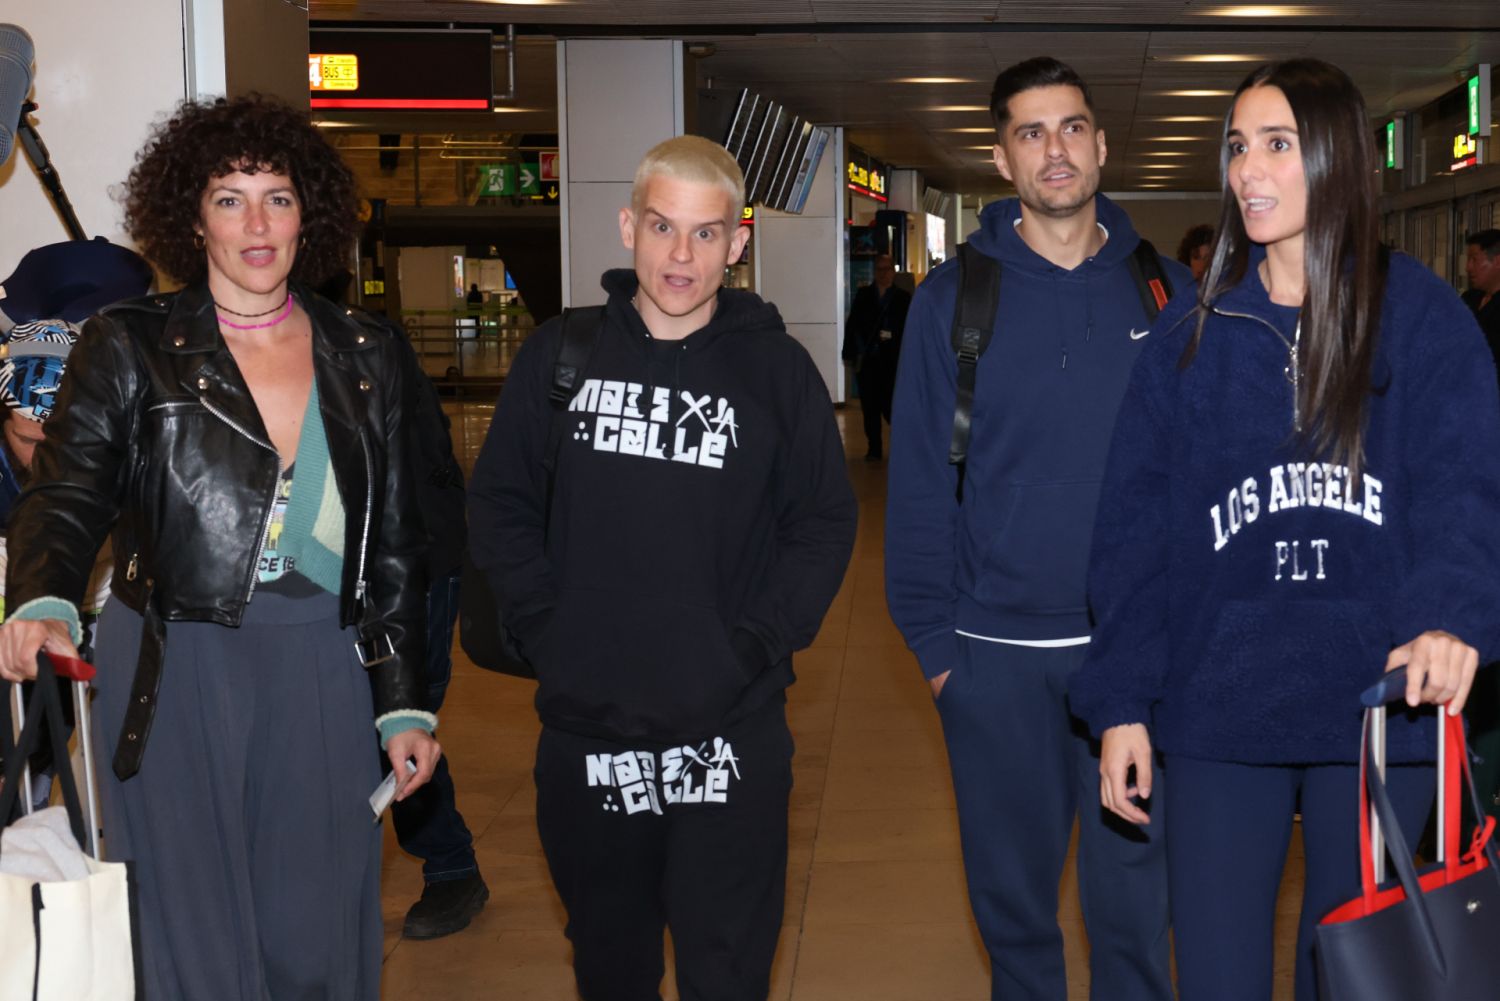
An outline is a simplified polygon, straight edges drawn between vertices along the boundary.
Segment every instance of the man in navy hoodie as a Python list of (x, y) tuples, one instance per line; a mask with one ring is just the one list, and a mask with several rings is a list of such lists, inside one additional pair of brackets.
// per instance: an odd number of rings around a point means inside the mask
[[(909, 314), (895, 391), (886, 527), (886, 589), (890, 612), (931, 684), (949, 752), (971, 905), (991, 960), (993, 998), (1062, 1000), (1067, 997), (1062, 934), (1057, 921), (1058, 887), (1076, 814), (1079, 823), (1078, 884), (1091, 950), (1092, 998), (1113, 1001), (1166, 1001), (1171, 998), (1164, 856), (1155, 832), (1126, 827), (1100, 809), (1097, 749), (1065, 703), (1066, 681), (1083, 662), (1091, 627), (1084, 586), (1090, 537), (1110, 435), (1131, 367), (1151, 328), (1129, 261), (1139, 239), (1124, 211), (1096, 192), (1107, 149), (1085, 83), (1071, 68), (1049, 57), (1012, 65), (996, 78), (990, 105), (997, 129), (994, 163), (1019, 196), (987, 205), (970, 245), (1001, 264), (1001, 285), (993, 338), (978, 362), (961, 502), (958, 469), (948, 461), (955, 416), (957, 365), (951, 339), (960, 273), (955, 261), (938, 267), (918, 289)], [(1187, 289), (1191, 275), (1174, 261), (1161, 262), (1173, 287)]]
[(683, 1001), (764, 1001), (783, 915), (792, 747), (783, 692), (793, 679), (791, 653), (811, 642), (841, 581), (853, 544), (857, 511), (826, 385), (806, 351), (788, 335), (776, 309), (749, 292), (720, 288), (725, 266), (743, 251), (743, 179), (728, 151), (705, 139), (683, 136), (653, 147), (638, 169), (630, 207), (620, 210), (620, 231), (635, 266), (603, 275), (607, 299), (593, 352), (565, 415), (553, 475), (547, 472), (553, 374), (562, 325), (548, 322), (518, 351), (470, 482), (470, 543), (475, 565), (487, 574), (505, 612), (505, 624), (538, 675), (536, 705), (543, 723), (535, 769), (538, 829), (555, 886), (566, 909), (578, 988), (585, 1001), (628, 1001), (659, 997), (665, 927), (673, 938), (678, 990)]

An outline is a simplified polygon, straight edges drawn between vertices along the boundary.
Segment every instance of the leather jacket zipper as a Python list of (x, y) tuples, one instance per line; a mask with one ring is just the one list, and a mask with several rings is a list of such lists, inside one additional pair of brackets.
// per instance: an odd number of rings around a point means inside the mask
[(365, 428), (360, 427), (359, 434), (365, 461), (367, 491), (355, 589), (355, 600), (362, 603), (366, 589), (365, 574), (369, 535), (372, 516), (374, 480), (374, 466)]
[(273, 484), (272, 497), (267, 509), (255, 557), (251, 563), (245, 599), (246, 604), (251, 600), (258, 581), (258, 573), (259, 563), (269, 539), (270, 531), (275, 509), (275, 493), (279, 484), (283, 471), (279, 452), (269, 443), (257, 438), (221, 410), (216, 407), (201, 395), (198, 400), (208, 411), (249, 441), (271, 452), (276, 459), (276, 478)]

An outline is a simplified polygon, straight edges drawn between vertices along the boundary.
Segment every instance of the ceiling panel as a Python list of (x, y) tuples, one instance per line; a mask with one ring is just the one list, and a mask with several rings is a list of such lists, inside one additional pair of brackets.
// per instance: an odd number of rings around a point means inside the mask
[[(1298, 5), (1303, 17), (1250, 20), (1213, 16), (1226, 4), (1199, 0), (1071, 0), (1065, 5), (1024, 0), (681, 0), (580, 0), (544, 5), (434, 0), (311, 0), (312, 18), (333, 21), (519, 25), (522, 35), (518, 113), (496, 114), (490, 127), (532, 132), (556, 130), (554, 37), (625, 31), (633, 24), (712, 45), (713, 54), (695, 60), (698, 79), (720, 89), (748, 87), (819, 123), (845, 126), (852, 141), (896, 165), (920, 165), (933, 184), (950, 190), (989, 191), (1004, 187), (981, 151), (964, 149), (991, 141), (988, 134), (952, 130), (989, 126), (988, 111), (935, 110), (957, 106), (985, 107), (995, 72), (1021, 59), (1048, 53), (1071, 63), (1089, 80), (1111, 150), (1104, 183), (1128, 187), (1156, 164), (1190, 190), (1217, 188), (1218, 135), (1229, 98), (1176, 96), (1168, 92), (1188, 90), (1232, 91), (1259, 60), (1311, 55), (1342, 65), (1360, 87), (1375, 119), (1424, 104), (1456, 85), (1456, 74), (1478, 60), (1500, 64), (1500, 0), (1344, 0)], [(961, 77), (957, 84), (898, 84), (899, 79), (923, 76)], [(1220, 63), (1187, 61), (1200, 55), (1237, 55), (1253, 61)], [(1152, 136), (1201, 136), (1201, 142), (1165, 143)], [(1164, 121), (1181, 116), (1206, 117), (1208, 122)]]

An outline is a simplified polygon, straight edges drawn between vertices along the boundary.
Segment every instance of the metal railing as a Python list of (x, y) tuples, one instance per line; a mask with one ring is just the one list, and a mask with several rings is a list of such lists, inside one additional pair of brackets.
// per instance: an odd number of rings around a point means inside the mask
[(402, 323), (425, 372), (439, 387), (459, 389), (468, 388), (492, 388), (503, 381), (520, 346), (535, 329), (530, 313), (514, 306), (478, 310), (410, 310), (402, 312)]

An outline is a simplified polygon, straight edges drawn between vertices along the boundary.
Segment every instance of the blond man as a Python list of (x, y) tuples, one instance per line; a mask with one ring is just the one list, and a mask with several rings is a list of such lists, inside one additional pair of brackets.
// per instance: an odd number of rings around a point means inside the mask
[[(620, 233), (635, 267), (605, 272), (606, 304), (545, 324), (519, 351), (470, 483), (470, 543), (474, 560), (496, 590), (502, 623), (537, 675), (541, 733), (536, 766), (538, 828), (555, 886), (567, 911), (578, 989), (585, 1001), (655, 1001), (664, 971), (663, 931), (671, 934), (682, 1001), (758, 1001), (765, 997), (783, 910), (792, 747), (784, 707), (793, 651), (810, 643), (837, 589), (852, 547), (857, 512), (826, 386), (805, 350), (789, 337), (775, 308), (750, 293), (720, 287), (725, 267), (742, 253), (748, 234), (739, 224), (745, 191), (739, 169), (722, 146), (681, 136), (651, 149), (638, 169), (630, 206), (619, 210)], [(582, 337), (588, 346), (577, 379), (558, 381), (559, 354)]]

